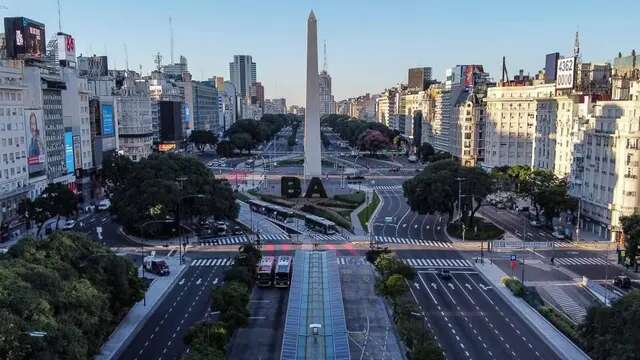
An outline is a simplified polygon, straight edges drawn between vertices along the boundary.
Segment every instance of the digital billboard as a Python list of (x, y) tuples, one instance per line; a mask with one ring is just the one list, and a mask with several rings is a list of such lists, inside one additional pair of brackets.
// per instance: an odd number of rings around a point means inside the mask
[(74, 135), (73, 138), (73, 147), (74, 151), (75, 167), (77, 169), (82, 169), (83, 167), (82, 163), (81, 144), (80, 136), (78, 135)]
[(13, 59), (34, 59), (43, 60), (46, 51), (45, 46), (45, 25), (27, 18), (21, 17), (4, 18), (7, 57)]
[(556, 89), (571, 89), (574, 87), (575, 73), (575, 57), (559, 59), (558, 62), (556, 76)]
[(45, 166), (46, 150), (44, 140), (44, 134), (43, 115), (42, 110), (34, 110), (24, 109), (25, 121), (28, 127), (26, 140), (28, 145), (28, 155), (27, 153), (28, 171), (29, 175), (33, 177), (43, 174), (45, 170)]
[(102, 136), (114, 136), (114, 128), (113, 109), (113, 105), (109, 104), (102, 104), (102, 112), (101, 116), (102, 120)]
[(75, 172), (74, 148), (73, 143), (73, 134), (71, 128), (65, 128), (64, 140), (65, 150), (65, 163), (67, 171), (67, 174), (71, 174)]
[(75, 63), (76, 59), (75, 52), (75, 42), (74, 38), (70, 35), (58, 32), (57, 36), (57, 40), (58, 60), (62, 62), (70, 62)]
[(190, 120), (190, 112), (189, 105), (186, 103), (182, 103), (182, 110), (183, 124), (184, 122), (183, 128), (187, 130), (193, 129), (192, 128)]

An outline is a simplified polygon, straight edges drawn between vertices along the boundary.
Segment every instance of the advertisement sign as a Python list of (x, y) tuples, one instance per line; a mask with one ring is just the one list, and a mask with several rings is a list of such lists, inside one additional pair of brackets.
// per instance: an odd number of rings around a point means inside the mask
[(5, 36), (7, 52), (7, 57), (13, 59), (36, 59), (43, 60), (45, 53), (45, 25), (27, 18), (22, 17), (4, 18), (5, 32)]
[(28, 171), (31, 176), (37, 176), (43, 174), (45, 170), (45, 162), (46, 150), (44, 140), (44, 132), (43, 115), (42, 110), (31, 110), (25, 109), (24, 113), (27, 126), (26, 139), (28, 146), (27, 160), (28, 164)]
[(82, 164), (81, 147), (80, 136), (78, 135), (74, 135), (73, 138), (73, 147), (74, 151), (75, 167), (77, 169), (81, 169), (83, 168)]
[(72, 128), (65, 128), (64, 140), (65, 148), (65, 163), (67, 170), (66, 174), (71, 174), (75, 172), (75, 166), (74, 153)]
[(556, 89), (571, 89), (574, 87), (575, 75), (575, 57), (559, 59), (558, 62), (556, 76)]
[(90, 76), (94, 77), (107, 76), (108, 74), (108, 60), (107, 56), (93, 56), (89, 57), (79, 57), (77, 60), (78, 64), (78, 68), (81, 76)]
[(70, 35), (62, 33), (58, 33), (57, 36), (58, 58), (59, 61), (76, 62), (75, 49), (75, 42), (74, 38)]
[(183, 107), (182, 109), (183, 117), (184, 129), (189, 130), (191, 129), (190, 116), (189, 105), (186, 103), (182, 103)]
[(114, 136), (114, 128), (113, 109), (113, 105), (109, 104), (102, 104), (102, 136)]
[(176, 144), (174, 143), (160, 143), (159, 146), (158, 150), (161, 152), (165, 152), (174, 150), (175, 148), (176, 150)]

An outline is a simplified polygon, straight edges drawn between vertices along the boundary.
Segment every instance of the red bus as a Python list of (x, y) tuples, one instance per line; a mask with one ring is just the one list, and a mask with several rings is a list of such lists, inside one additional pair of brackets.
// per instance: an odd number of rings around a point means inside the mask
[(272, 286), (274, 277), (275, 269), (275, 264), (276, 258), (273, 256), (264, 256), (260, 261), (257, 266), (257, 280), (256, 282), (257, 286), (265, 287)]
[(289, 287), (291, 282), (292, 272), (292, 268), (293, 256), (279, 256), (277, 262), (275, 274), (275, 287)]

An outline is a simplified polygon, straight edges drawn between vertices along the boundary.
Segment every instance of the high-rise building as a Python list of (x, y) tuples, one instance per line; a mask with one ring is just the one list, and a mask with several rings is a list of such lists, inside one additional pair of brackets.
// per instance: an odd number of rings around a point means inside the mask
[(276, 99), (266, 99), (265, 102), (264, 113), (267, 114), (286, 114), (287, 112), (286, 99), (282, 98), (278, 98)]
[(178, 63), (173, 64), (169, 64), (161, 66), (161, 70), (168, 78), (176, 80), (181, 80), (184, 73), (188, 72), (188, 66), (186, 57), (181, 55)]
[(229, 81), (224, 81), (224, 89), (221, 94), (222, 102), (222, 115), (219, 119), (220, 124), (221, 132), (222, 133), (228, 129), (238, 118), (239, 111), (238, 106), (238, 102), (237, 91), (234, 84)]
[(332, 94), (332, 79), (326, 70), (322, 70), (319, 75), (320, 95), (320, 116), (327, 114), (331, 114), (336, 112), (336, 108), (334, 98)]
[(16, 212), (20, 202), (29, 195), (29, 176), (30, 170), (43, 172), (46, 153), (45, 149), (42, 119), (42, 110), (29, 111), (24, 109), (25, 86), (23, 80), (23, 66), (22, 61), (0, 60), (0, 91), (3, 95), (0, 100), (0, 223), (6, 223), (16, 216)]
[(140, 75), (132, 71), (123, 71), (122, 85), (118, 90), (115, 99), (114, 113), (118, 124), (118, 151), (122, 154), (128, 157), (133, 161), (139, 161), (146, 158), (152, 153), (153, 145), (153, 130), (151, 112), (151, 100), (148, 92), (148, 88), (141, 80)]
[(431, 81), (432, 71), (431, 67), (420, 67), (416, 68), (408, 68), (408, 86), (409, 90), (414, 90), (421, 91), (426, 89)]
[(253, 62), (251, 55), (234, 55), (234, 61), (229, 64), (230, 80), (235, 86), (238, 95), (241, 99), (245, 99), (250, 93), (250, 86), (257, 81), (257, 76), (256, 63)]
[(256, 105), (262, 109), (264, 109), (264, 88), (261, 82), (255, 82), (251, 84), (249, 98), (247, 102), (252, 105)]

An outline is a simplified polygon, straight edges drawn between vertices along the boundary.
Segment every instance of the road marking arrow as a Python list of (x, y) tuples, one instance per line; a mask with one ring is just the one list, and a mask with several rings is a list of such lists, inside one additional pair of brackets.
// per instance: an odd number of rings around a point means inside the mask
[(437, 289), (437, 285), (433, 282), (431, 282), (431, 286), (435, 289)]
[(415, 226), (414, 224), (414, 228), (418, 228), (418, 227), (417, 223)]
[(103, 238), (102, 234), (102, 230), (103, 230), (101, 226), (97, 226), (96, 229), (96, 230), (99, 240), (102, 240)]
[(196, 285), (199, 285), (201, 283), (202, 279), (200, 278), (199, 278), (196, 283)]
[(402, 227), (406, 227), (407, 225), (408, 224), (403, 224)]
[(218, 278), (215, 278), (213, 282), (213, 283), (215, 286), (218, 282)]
[(467, 283), (465, 283), (465, 286), (470, 290), (472, 290), (472, 287)]
[(492, 288), (490, 286), (486, 286), (482, 284), (479, 285), (482, 289), (483, 290), (487, 291), (485, 290), (490, 289)]
[(185, 281), (184, 277), (183, 279), (180, 280), (179, 285), (183, 285)]
[(419, 284), (416, 282), (414, 282), (414, 286), (418, 289), (420, 289)]
[(449, 282), (450, 283), (447, 283), (449, 287), (453, 290), (455, 289), (454, 285), (453, 284)]
[(426, 229), (430, 229), (430, 226), (428, 225), (427, 224)]

